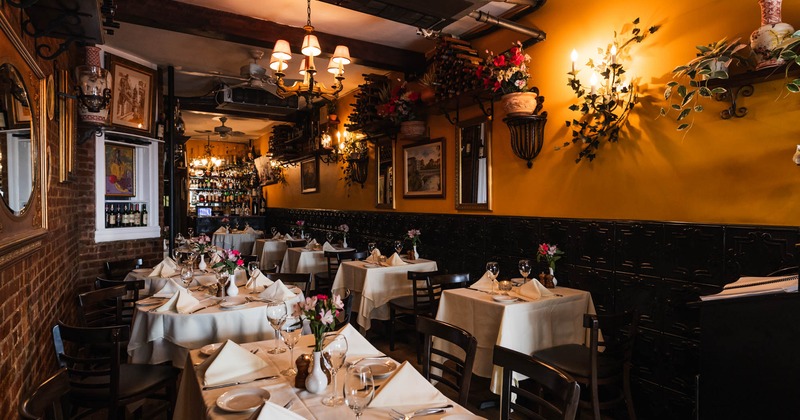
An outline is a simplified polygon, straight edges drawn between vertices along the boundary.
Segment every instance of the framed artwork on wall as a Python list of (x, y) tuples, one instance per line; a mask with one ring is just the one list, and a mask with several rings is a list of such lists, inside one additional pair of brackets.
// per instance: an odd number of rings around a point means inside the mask
[(105, 195), (115, 197), (135, 197), (135, 147), (112, 144), (106, 144), (105, 149)]
[(29, 108), (27, 95), (22, 95), (18, 96), (14, 95), (10, 95), (9, 99), (11, 103), (10, 102), (9, 108), (11, 112), (11, 128), (26, 128), (30, 127), (31, 117), (31, 113)]
[(319, 164), (317, 158), (315, 157), (300, 162), (300, 171), (301, 193), (313, 193), (318, 192), (319, 186)]
[(154, 121), (156, 93), (156, 70), (107, 53), (106, 58), (106, 65), (112, 75), (112, 96), (109, 115), (111, 124), (121, 131), (147, 136), (153, 136), (155, 131)]
[(404, 198), (445, 198), (445, 164), (444, 137), (415, 143), (403, 146), (403, 162), (405, 170), (404, 179)]

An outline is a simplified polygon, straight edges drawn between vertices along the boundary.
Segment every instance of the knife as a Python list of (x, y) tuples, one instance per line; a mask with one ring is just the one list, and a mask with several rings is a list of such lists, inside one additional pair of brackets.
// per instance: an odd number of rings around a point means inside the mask
[(257, 378), (250, 380), (239, 381), (210, 386), (206, 386), (202, 388), (203, 391), (216, 389), (220, 388), (233, 386), (250, 383), (262, 380), (268, 380), (275, 379), (279, 377), (278, 375), (273, 375), (267, 376)]

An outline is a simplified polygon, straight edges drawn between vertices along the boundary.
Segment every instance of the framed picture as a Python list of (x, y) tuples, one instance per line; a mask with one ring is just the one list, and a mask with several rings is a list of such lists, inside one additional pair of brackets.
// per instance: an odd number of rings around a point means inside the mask
[(122, 131), (148, 136), (153, 136), (155, 130), (154, 123), (156, 92), (156, 70), (107, 53), (106, 58), (106, 65), (112, 75), (112, 96), (109, 115), (111, 124)]
[(415, 143), (403, 146), (404, 151), (403, 160), (405, 169), (404, 182), (404, 198), (444, 198), (445, 194), (444, 186), (445, 182), (445, 162), (444, 137)]
[(4, 130), (9, 128), (8, 124), (7, 115), (5, 111), (0, 111), (0, 129)]
[(301, 193), (313, 193), (318, 192), (319, 184), (319, 166), (317, 158), (315, 157), (300, 162)]
[(124, 197), (135, 197), (135, 170), (136, 166), (135, 157), (135, 148), (131, 146), (118, 145), (114, 144), (105, 144), (105, 177), (106, 181), (105, 196)]
[[(11, 94), (10, 99), (11, 103), (9, 107), (11, 111), (11, 128), (26, 128), (30, 127), (31, 115), (30, 109), (27, 102), (27, 97), (26, 95), (20, 98)], [(24, 98), (25, 102), (22, 102)]]

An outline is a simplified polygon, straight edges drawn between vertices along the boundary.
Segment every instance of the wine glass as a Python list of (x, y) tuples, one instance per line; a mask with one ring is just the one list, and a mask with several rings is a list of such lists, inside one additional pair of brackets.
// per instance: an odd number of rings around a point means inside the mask
[(291, 236), (295, 238), (297, 238), (297, 228), (293, 226), (293, 227), (290, 228)]
[(523, 277), (523, 284), (527, 283), (527, 279), (531, 272), (531, 267), (530, 260), (526, 259), (521, 259), (518, 264), (518, 268), (520, 273)]
[(368, 250), (370, 254), (370, 256), (376, 247), (376, 243), (374, 242), (369, 242), (368, 245)]
[(192, 227), (189, 227), (188, 229), (187, 227), (187, 231), (189, 238), (193, 238), (194, 236), (194, 229)]
[(331, 395), (323, 400), (322, 403), (327, 406), (336, 406), (341, 405), (344, 401), (343, 397), (337, 394), (337, 380), (336, 376), (337, 372), (344, 364), (348, 347), (347, 339), (342, 335), (333, 333), (323, 338), (323, 350), (322, 355), (330, 371), (333, 382), (333, 390)]
[(180, 268), (181, 264), (181, 252), (179, 248), (180, 247), (175, 247), (174, 249), (173, 247), (171, 254), (173, 259)]
[(348, 407), (354, 411), (358, 420), (360, 418), (364, 410), (372, 400), (374, 396), (374, 379), (370, 367), (356, 364), (347, 368), (343, 391), (344, 399)]
[(495, 282), (499, 274), (499, 266), (498, 262), (490, 261), (492, 262), (487, 262), (486, 267), (487, 272), (489, 273), (489, 277), (492, 282), (492, 294), (494, 294), (494, 288)]
[(248, 267), (247, 265), (249, 275), (252, 280), (256, 275), (255, 276), (256, 270), (260, 269), (259, 268), (259, 263), (256, 261), (250, 261), (252, 262), (248, 262)]
[(401, 240), (397, 240), (395, 241), (394, 242), (394, 247), (399, 257), (400, 253), (401, 254), (403, 247), (403, 243)]
[(184, 286), (188, 288), (191, 283), (193, 279), (193, 268), (191, 264), (187, 264), (182, 267), (180, 272), (180, 276), (183, 282)]
[(331, 243), (333, 239), (333, 233), (331, 232), (327, 232), (326, 235), (326, 241), (329, 243)]
[(277, 228), (274, 226), (273, 225), (270, 229), (272, 236), (273, 237), (275, 236), (277, 232)]
[(300, 337), (302, 332), (302, 326), (298, 326), (290, 330), (285, 330), (281, 331), (281, 335), (285, 344), (289, 348), (290, 352), (290, 366), (286, 370), (279, 372), (283, 375), (288, 376), (293, 376), (298, 373), (294, 366), (295, 360), (293, 356), (293, 348), (297, 343)]
[(268, 353), (273, 354), (279, 354), (284, 352), (287, 350), (279, 346), (280, 335), (280, 331), (287, 319), (287, 311), (285, 303), (281, 301), (273, 301), (268, 303), (267, 308), (267, 318), (271, 326), (275, 332), (275, 347), (268, 350)]

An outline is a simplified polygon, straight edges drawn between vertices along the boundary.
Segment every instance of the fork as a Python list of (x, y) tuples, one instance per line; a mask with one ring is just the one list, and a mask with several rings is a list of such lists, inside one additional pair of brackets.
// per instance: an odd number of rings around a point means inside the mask
[(402, 413), (394, 409), (391, 409), (390, 416), (395, 420), (409, 420), (417, 416), (421, 416), (440, 413), (445, 412), (449, 408), (453, 408), (452, 404), (449, 404), (445, 406), (427, 408), (421, 409), (407, 413)]

